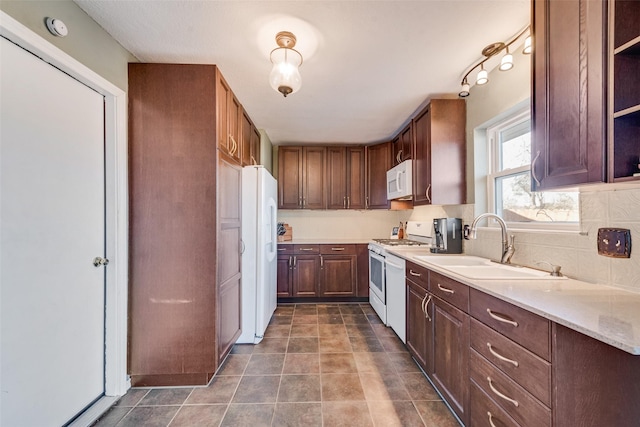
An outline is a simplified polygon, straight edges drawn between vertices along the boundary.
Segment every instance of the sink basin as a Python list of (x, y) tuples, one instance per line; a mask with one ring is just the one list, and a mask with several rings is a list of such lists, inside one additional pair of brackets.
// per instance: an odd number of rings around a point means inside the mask
[(520, 267), (496, 264), (489, 265), (463, 266), (460, 265), (444, 267), (449, 270), (460, 275), (471, 279), (510, 280), (549, 280), (566, 279), (566, 277), (557, 277), (551, 276), (547, 271), (541, 271), (525, 267)]
[(491, 261), (487, 259), (479, 257), (460, 255), (420, 255), (418, 256), (414, 256), (414, 259), (445, 267), (452, 266), (481, 266), (490, 265)]
[(551, 276), (549, 272), (518, 266), (500, 264), (485, 258), (463, 255), (446, 255), (417, 255), (412, 257), (419, 261), (423, 261), (443, 268), (460, 275), (471, 279), (488, 280), (549, 280), (566, 279), (566, 277), (557, 277)]

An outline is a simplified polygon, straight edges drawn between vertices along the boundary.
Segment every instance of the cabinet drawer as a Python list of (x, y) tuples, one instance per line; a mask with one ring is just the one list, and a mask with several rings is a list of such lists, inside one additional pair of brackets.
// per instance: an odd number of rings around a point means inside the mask
[(277, 249), (277, 253), (280, 255), (288, 255), (293, 253), (294, 251), (294, 245), (292, 244), (278, 244)]
[(435, 272), (430, 271), (429, 285), (429, 289), (432, 294), (464, 311), (468, 313), (469, 307), (469, 290), (468, 286)]
[(320, 247), (320, 253), (324, 255), (334, 254), (337, 255), (356, 255), (356, 245), (352, 244), (321, 244)]
[(470, 352), (470, 371), (471, 379), (489, 396), (519, 424), (543, 427), (551, 425), (551, 411), (523, 388), (491, 364), (478, 353), (473, 348)]
[(517, 423), (498, 405), (485, 393), (480, 389), (473, 379), (470, 383), (470, 427), (520, 427)]
[(550, 362), (550, 321), (530, 312), (477, 290), (470, 289), (470, 314), (481, 322), (511, 339), (546, 360)]
[(426, 290), (428, 290), (428, 283), (429, 271), (427, 268), (423, 267), (411, 262), (407, 261), (406, 264), (406, 277)]
[(471, 347), (499, 369), (505, 373), (547, 406), (551, 407), (551, 364), (525, 349), (497, 332), (475, 320), (471, 318)]
[(312, 245), (314, 244), (309, 245), (295, 244), (294, 247), (294, 253), (299, 254), (320, 254), (319, 245)]

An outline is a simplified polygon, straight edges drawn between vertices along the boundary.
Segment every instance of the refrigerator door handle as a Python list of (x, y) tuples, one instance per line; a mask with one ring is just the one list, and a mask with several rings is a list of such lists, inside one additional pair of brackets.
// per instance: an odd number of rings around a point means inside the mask
[(270, 240), (269, 245), (270, 250), (267, 254), (267, 259), (270, 261), (276, 257), (277, 253), (277, 206), (276, 202), (273, 198), (269, 198), (267, 204), (269, 219), (270, 226), (269, 235)]

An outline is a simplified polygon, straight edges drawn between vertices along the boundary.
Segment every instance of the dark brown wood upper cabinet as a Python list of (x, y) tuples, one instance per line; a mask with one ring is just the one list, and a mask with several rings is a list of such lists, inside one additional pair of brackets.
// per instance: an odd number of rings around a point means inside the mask
[(465, 135), (466, 113), (466, 105), (463, 99), (433, 99), (413, 120), (413, 135), (415, 139), (413, 161), (413, 205), (436, 204), (440, 205), (451, 204), (464, 204), (466, 200), (466, 139)]
[(413, 149), (414, 143), (412, 131), (412, 127), (411, 122), (393, 139), (392, 144), (393, 154), (392, 163), (394, 166), (404, 161), (412, 158), (413, 154)]
[(241, 160), (241, 130), (243, 118), (242, 106), (223, 77), (221, 75), (216, 82), (216, 90), (218, 95), (216, 98), (216, 120), (218, 148), (230, 156), (233, 161), (239, 164)]
[(366, 209), (388, 209), (390, 204), (387, 198), (387, 188), (386, 173), (391, 167), (391, 154), (392, 150), (391, 146), (391, 142), (381, 144), (366, 146), (366, 160), (367, 164), (366, 177)]
[(365, 151), (364, 147), (333, 147), (331, 146), (327, 148), (327, 171), (326, 178), (328, 193), (328, 198), (327, 209), (365, 209)]
[(607, 59), (607, 2), (599, 0), (569, 0), (565, 1), (535, 0), (533, 4), (533, 88), (532, 115), (533, 123), (532, 156), (532, 191), (544, 190), (605, 181)]
[(285, 146), (279, 148), (278, 153), (278, 203), (280, 209), (326, 209), (325, 175), (326, 148), (313, 146), (301, 147), (291, 147)]
[(243, 109), (242, 114), (241, 131), (239, 144), (240, 148), (239, 149), (241, 160), (241, 165), (245, 166), (253, 164), (251, 159), (252, 155), (251, 148), (251, 140), (253, 133), (253, 126), (249, 117), (247, 113)]

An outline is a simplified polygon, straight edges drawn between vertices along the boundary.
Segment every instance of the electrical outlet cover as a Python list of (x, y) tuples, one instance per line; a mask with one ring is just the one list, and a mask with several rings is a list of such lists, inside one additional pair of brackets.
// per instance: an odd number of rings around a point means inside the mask
[(613, 228), (600, 228), (598, 231), (597, 241), (598, 249), (598, 254), (609, 257), (620, 258), (630, 258), (631, 248), (631, 235), (629, 229)]

